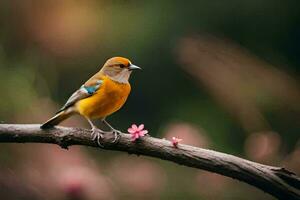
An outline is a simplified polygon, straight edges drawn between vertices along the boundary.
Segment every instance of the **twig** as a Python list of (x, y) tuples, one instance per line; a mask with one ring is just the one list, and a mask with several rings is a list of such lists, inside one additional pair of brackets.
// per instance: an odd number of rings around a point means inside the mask
[[(131, 154), (143, 155), (162, 159), (172, 161), (178, 164), (201, 169), (213, 172), (245, 182), (266, 192), (279, 199), (300, 199), (300, 178), (283, 168), (264, 165), (246, 160), (235, 156), (210, 150), (195, 147), (187, 145), (179, 144), (178, 148), (174, 148), (170, 141), (149, 137), (144, 137), (135, 142), (132, 142), (129, 135), (125, 134), (121, 134), (120, 140), (116, 143), (112, 143), (113, 135), (107, 135), (100, 144), (104, 145), (103, 149), (121, 151), (127, 152)], [(0, 124), (0, 143), (48, 143), (57, 144), (66, 149), (72, 145), (80, 145), (98, 147), (96, 142), (91, 139), (90, 131), (84, 129), (74, 128), (58, 127), (47, 130), (41, 130), (38, 125), (4, 124)]]

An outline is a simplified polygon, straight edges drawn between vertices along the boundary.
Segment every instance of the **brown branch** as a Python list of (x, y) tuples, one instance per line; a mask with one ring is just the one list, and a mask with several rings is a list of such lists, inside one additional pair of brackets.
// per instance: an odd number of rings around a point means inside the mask
[[(243, 181), (268, 193), (279, 199), (300, 199), (300, 178), (293, 173), (288, 171), (283, 168), (264, 165), (246, 160), (235, 156), (210, 150), (199, 148), (187, 145), (179, 144), (178, 148), (174, 148), (170, 141), (149, 137), (145, 137), (135, 142), (131, 142), (129, 135), (125, 134), (121, 134), (120, 140), (116, 143), (111, 143), (113, 136), (107, 135), (101, 143), (105, 146), (101, 149), (121, 151), (127, 152), (131, 154), (143, 155), (162, 159), (172, 161), (178, 164), (201, 169), (209, 171)], [(90, 132), (87, 130), (76, 128), (57, 127), (49, 130), (41, 130), (38, 125), (4, 124), (0, 124), (0, 143), (47, 143), (58, 144), (63, 148), (67, 148), (72, 145), (80, 145), (98, 147), (96, 142), (91, 139)]]

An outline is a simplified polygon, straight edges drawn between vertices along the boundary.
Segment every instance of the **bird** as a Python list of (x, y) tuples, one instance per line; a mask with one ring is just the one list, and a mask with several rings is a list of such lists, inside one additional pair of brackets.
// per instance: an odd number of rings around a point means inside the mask
[[(98, 145), (102, 146), (100, 141), (106, 133), (114, 133), (114, 138), (113, 142), (116, 142), (121, 132), (109, 124), (106, 120), (106, 118), (120, 109), (125, 103), (131, 91), (131, 87), (129, 80), (132, 71), (141, 70), (141, 68), (131, 63), (129, 59), (122, 57), (113, 57), (108, 59), (100, 70), (88, 80), (77, 90), (72, 94), (61, 109), (51, 118), (41, 125), (41, 129), (47, 129), (52, 128), (71, 116), (75, 114), (79, 114), (87, 120), (91, 127), (91, 133), (93, 140), (97, 140)], [(95, 119), (100, 119), (111, 131), (105, 131), (96, 127), (92, 121)]]

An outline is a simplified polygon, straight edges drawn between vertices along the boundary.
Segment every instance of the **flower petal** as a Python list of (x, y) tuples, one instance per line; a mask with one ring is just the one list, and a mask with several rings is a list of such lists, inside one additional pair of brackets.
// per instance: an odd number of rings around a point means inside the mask
[(132, 134), (134, 134), (136, 131), (132, 128), (128, 128), (128, 132)]
[(138, 130), (138, 128), (136, 124), (132, 124), (132, 129), (137, 130)]
[(140, 135), (143, 136), (147, 134), (148, 132), (148, 130), (142, 130), (144, 131), (140, 131)]
[(140, 124), (142, 125), (139, 125), (138, 130), (141, 131), (144, 129), (144, 124)]
[(171, 142), (174, 147), (177, 148), (180, 141), (182, 141), (182, 139), (174, 137), (173, 136)]

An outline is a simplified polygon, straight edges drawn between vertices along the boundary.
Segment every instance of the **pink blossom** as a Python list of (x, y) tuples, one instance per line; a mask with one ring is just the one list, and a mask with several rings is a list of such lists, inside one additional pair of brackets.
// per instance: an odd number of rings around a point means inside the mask
[(144, 130), (144, 124), (142, 124), (138, 126), (135, 124), (134, 124), (129, 128), (128, 129), (128, 133), (132, 134), (131, 135), (132, 142), (133, 141), (134, 141), (141, 137), (145, 136), (148, 132), (148, 130)]
[(172, 137), (172, 141), (171, 141), (173, 146), (176, 148), (178, 147), (178, 143), (182, 141), (182, 139), (174, 137)]

